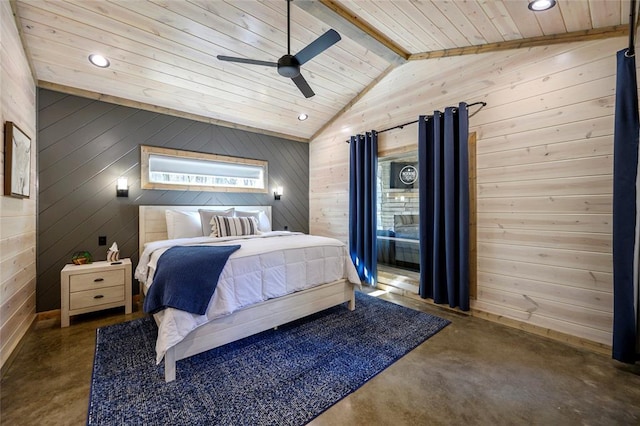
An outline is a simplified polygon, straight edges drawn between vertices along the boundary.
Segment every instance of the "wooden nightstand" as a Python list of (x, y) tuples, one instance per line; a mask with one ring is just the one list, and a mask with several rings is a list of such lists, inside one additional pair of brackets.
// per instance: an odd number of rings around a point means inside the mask
[(132, 292), (131, 263), (130, 259), (126, 258), (115, 262), (101, 261), (83, 265), (68, 264), (61, 270), (61, 327), (69, 327), (69, 316), (121, 306), (125, 306), (125, 314), (132, 313)]

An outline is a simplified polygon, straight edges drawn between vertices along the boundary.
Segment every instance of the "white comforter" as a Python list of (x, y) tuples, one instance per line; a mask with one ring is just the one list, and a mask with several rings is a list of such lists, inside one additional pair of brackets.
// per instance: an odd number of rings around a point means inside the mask
[(239, 244), (243, 247), (231, 255), (220, 276), (218, 284), (205, 315), (198, 315), (171, 308), (166, 309), (154, 315), (159, 326), (158, 337), (156, 344), (157, 363), (161, 362), (167, 349), (180, 342), (189, 332), (208, 321), (231, 313), (241, 308), (266, 300), (344, 278), (355, 284), (361, 284), (358, 275), (352, 263), (345, 245), (337, 239), (287, 232), (270, 232), (259, 235), (240, 237), (213, 238), (205, 237), (158, 241), (147, 244), (135, 272), (135, 277), (148, 289), (153, 283), (153, 276), (160, 255), (169, 248), (176, 245), (224, 245)]

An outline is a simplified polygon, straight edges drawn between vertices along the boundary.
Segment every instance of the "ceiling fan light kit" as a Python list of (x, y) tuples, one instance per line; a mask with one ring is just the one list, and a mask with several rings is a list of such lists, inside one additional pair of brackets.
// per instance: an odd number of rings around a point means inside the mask
[(273, 62), (218, 55), (219, 60), (246, 64), (276, 67), (279, 74), (284, 77), (291, 78), (294, 83), (307, 99), (315, 95), (315, 94), (299, 70), (301, 66), (330, 47), (341, 39), (340, 35), (334, 30), (330, 29), (300, 51), (295, 55), (291, 55), (290, 48), (290, 4), (291, 0), (287, 0), (287, 54), (282, 56), (277, 62)]

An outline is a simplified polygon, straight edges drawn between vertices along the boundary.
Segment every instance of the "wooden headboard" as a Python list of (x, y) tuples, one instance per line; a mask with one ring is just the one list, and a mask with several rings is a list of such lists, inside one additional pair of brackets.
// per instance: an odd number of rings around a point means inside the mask
[(272, 224), (272, 210), (271, 206), (230, 206), (208, 205), (204, 206), (156, 205), (139, 205), (139, 254), (141, 255), (144, 249), (144, 245), (149, 242), (167, 239), (167, 232), (165, 210), (190, 211), (198, 211), (199, 209), (214, 210), (223, 210), (233, 208), (242, 211), (264, 211)]

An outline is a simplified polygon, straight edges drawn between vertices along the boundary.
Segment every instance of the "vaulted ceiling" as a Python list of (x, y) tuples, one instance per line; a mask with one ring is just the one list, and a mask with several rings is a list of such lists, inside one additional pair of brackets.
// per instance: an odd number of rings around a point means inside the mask
[[(235, 127), (306, 141), (393, 69), (407, 61), (556, 42), (564, 40), (626, 34), (629, 17), (629, 0), (558, 0), (558, 5), (549, 11), (533, 13), (527, 7), (528, 0), (410, 0), (378, 1), (346, 0), (294, 0), (291, 4), (291, 55), (296, 53), (332, 27), (341, 35), (341, 40), (302, 66), (302, 74), (317, 95), (306, 99), (290, 79), (280, 76), (273, 67), (219, 61), (216, 55), (222, 55), (274, 62), (287, 52), (287, 6), (285, 0), (212, 0), (100, 0), (20, 0), (13, 2), (17, 20), (38, 86)], [(95, 68), (87, 59), (90, 53), (99, 53), (109, 58), (110, 68)], [(303, 112), (310, 116), (305, 122), (296, 118)]]

